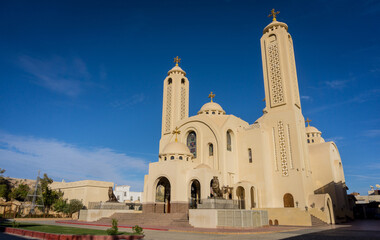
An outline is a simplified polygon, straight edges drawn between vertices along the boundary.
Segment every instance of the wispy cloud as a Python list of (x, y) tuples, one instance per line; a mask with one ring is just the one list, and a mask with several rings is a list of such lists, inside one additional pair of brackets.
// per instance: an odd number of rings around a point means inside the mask
[(373, 129), (365, 131), (363, 133), (364, 136), (371, 137), (379, 137), (380, 135), (380, 129)]
[(380, 89), (374, 89), (367, 91), (360, 94), (350, 99), (344, 101), (338, 102), (331, 104), (318, 107), (313, 109), (309, 111), (307, 111), (307, 114), (310, 114), (324, 111), (332, 108), (336, 108), (342, 105), (344, 105), (354, 103), (363, 103), (375, 98), (379, 96), (380, 94)]
[(336, 89), (342, 89), (346, 87), (347, 85), (351, 80), (334, 80), (332, 81), (326, 81), (325, 83), (329, 88)]
[(122, 100), (117, 100), (111, 103), (111, 106), (117, 108), (121, 109), (123, 108), (132, 106), (142, 102), (146, 99), (146, 96), (142, 93), (138, 94), (136, 94), (126, 99)]
[(306, 95), (299, 97), (303, 100), (310, 101), (312, 101), (312, 97), (310, 96), (304, 96)]
[(21, 56), (19, 59), (19, 65), (32, 79), (33, 83), (34, 83), (55, 92), (61, 93), (71, 97), (79, 95), (83, 90), (84, 84), (88, 83), (91, 75), (88, 73), (86, 65), (82, 59), (76, 58), (69, 60), (56, 56), (49, 59), (40, 59), (27, 56)]
[(365, 180), (380, 180), (380, 176), (378, 175), (373, 175), (369, 174), (365, 175), (357, 174), (348, 174), (345, 176), (354, 177), (358, 179)]
[(143, 175), (148, 171), (148, 162), (140, 158), (130, 157), (125, 154), (117, 152), (113, 149), (100, 147), (96, 148), (86, 148), (53, 139), (47, 139), (12, 135), (10, 134), (0, 133), (0, 158), (1, 168), (7, 169), (7, 173), (11, 176), (26, 178), (34, 178), (39, 169), (54, 179), (59, 181), (63, 179), (71, 181), (90, 179), (94, 180), (111, 181), (117, 184), (127, 184), (132, 186), (137, 189), (142, 190), (143, 186)]
[(334, 137), (331, 137), (326, 139), (325, 141), (327, 142), (332, 141), (336, 143), (339, 143), (342, 139), (343, 141), (344, 137), (338, 136)]

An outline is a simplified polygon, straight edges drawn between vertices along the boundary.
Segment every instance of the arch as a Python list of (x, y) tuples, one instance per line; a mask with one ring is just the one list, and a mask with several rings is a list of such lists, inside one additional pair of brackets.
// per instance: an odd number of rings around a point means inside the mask
[(201, 197), (201, 187), (200, 183), (197, 179), (193, 179), (191, 182), (190, 189), (190, 208), (192, 209), (196, 209), (198, 204), (200, 203)]
[(242, 186), (238, 186), (240, 187), (237, 187), (236, 194), (238, 199), (238, 203), (239, 209), (245, 209), (245, 191), (243, 187)]
[(293, 194), (287, 193), (286, 193), (283, 198), (284, 206), (285, 207), (294, 207), (294, 199), (292, 195)]
[(185, 79), (183, 77), (181, 80), (181, 84), (185, 84)]
[(156, 191), (155, 202), (159, 202), (164, 203), (164, 207), (163, 212), (166, 213), (170, 213), (170, 208), (171, 190), (171, 186), (169, 180), (165, 177), (161, 177), (157, 179)]
[(254, 191), (255, 193), (255, 188), (253, 186), (250, 188), (251, 202), (251, 208), (255, 208), (256, 207), (255, 198)]
[(226, 132), (226, 139), (227, 151), (232, 151), (232, 139), (231, 132), (233, 131), (229, 130)]
[(197, 156), (197, 140), (195, 131), (191, 131), (188, 133), (187, 140), (187, 146), (192, 154), (195, 159)]
[(213, 144), (211, 143), (208, 144), (209, 150), (209, 156), (213, 156), (214, 155), (214, 151)]
[(169, 78), (168, 81), (168, 85), (172, 84), (172, 78)]

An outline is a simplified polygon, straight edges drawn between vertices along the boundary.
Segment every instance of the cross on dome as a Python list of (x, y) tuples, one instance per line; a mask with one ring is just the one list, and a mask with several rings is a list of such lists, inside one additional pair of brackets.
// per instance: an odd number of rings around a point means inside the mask
[(213, 92), (211, 92), (208, 97), (209, 98), (211, 99), (211, 102), (213, 102), (213, 98), (215, 97), (215, 93), (214, 95)]
[(307, 122), (309, 128), (310, 125), (310, 123), (312, 120), (311, 121), (308, 117), (307, 120), (304, 122)]
[(181, 60), (178, 56), (175, 58), (174, 59), (175, 64), (176, 62), (176, 66), (178, 66), (178, 62), (179, 64)]
[(181, 131), (180, 132), (177, 126), (174, 131), (173, 129), (172, 135), (173, 134), (177, 135), (176, 136), (175, 142), (179, 141), (178, 140), (177, 137), (179, 133), (180, 135)]
[(268, 17), (274, 16), (273, 17), (273, 22), (276, 21), (276, 15), (277, 15), (281, 12), (279, 11), (276, 12), (274, 8), (271, 10), (271, 14), (268, 15)]

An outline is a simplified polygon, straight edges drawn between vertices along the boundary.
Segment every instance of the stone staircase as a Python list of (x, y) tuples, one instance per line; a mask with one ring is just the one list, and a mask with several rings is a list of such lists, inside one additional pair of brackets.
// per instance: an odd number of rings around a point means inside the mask
[(317, 226), (315, 227), (321, 226), (325, 226), (329, 225), (329, 224), (323, 221), (311, 214), (310, 213), (312, 224), (312, 226)]
[(123, 225), (132, 226), (136, 225), (143, 226), (148, 226), (153, 227), (155, 226), (160, 227), (171, 226), (169, 227), (188, 228), (193, 228), (189, 223), (188, 217), (186, 213), (170, 213), (166, 214), (162, 213), (115, 213), (110, 217), (100, 219), (95, 223), (104, 224), (111, 224), (112, 219), (117, 219), (119, 225)]

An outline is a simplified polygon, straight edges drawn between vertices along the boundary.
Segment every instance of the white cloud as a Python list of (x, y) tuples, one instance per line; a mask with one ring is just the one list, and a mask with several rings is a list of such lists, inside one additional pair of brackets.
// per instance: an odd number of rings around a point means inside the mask
[(373, 130), (368, 130), (364, 132), (363, 133), (364, 136), (371, 137), (376, 137), (380, 136), (380, 129), (371, 129)]
[(352, 80), (335, 80), (331, 81), (326, 81), (325, 84), (329, 87), (335, 89), (341, 89), (347, 86), (347, 83), (351, 81)]
[(301, 96), (300, 98), (303, 100), (310, 101), (313, 99), (309, 96)]
[(123, 108), (132, 106), (142, 102), (146, 99), (146, 96), (142, 93), (138, 94), (135, 94), (132, 96), (126, 99), (122, 100), (117, 100), (111, 103), (111, 106), (115, 108), (123, 109)]
[(325, 140), (327, 142), (332, 141), (336, 143), (337, 143), (344, 139), (344, 137), (336, 136), (338, 137), (334, 137), (328, 138)]
[(50, 59), (41, 59), (33, 58), (29, 56), (21, 56), (19, 59), (19, 63), (22, 69), (28, 74), (32, 77), (34, 83), (38, 85), (46, 88), (52, 91), (67, 95), (72, 97), (80, 94), (83, 90), (83, 86), (86, 81), (91, 77), (87, 70), (86, 64), (79, 58), (75, 58), (69, 61), (57, 56), (53, 57)]
[(143, 187), (143, 176), (147, 173), (148, 167), (147, 161), (139, 158), (131, 157), (108, 148), (84, 148), (53, 139), (45, 139), (32, 137), (18, 136), (8, 134), (0, 133), (0, 168), (6, 169), (7, 175), (13, 177), (34, 179), (39, 169), (42, 173), (46, 173), (56, 181), (60, 181), (64, 179), (67, 181), (73, 181), (89, 179), (94, 180), (111, 181), (117, 184), (126, 184), (130, 185), (137, 190), (142, 191)]

